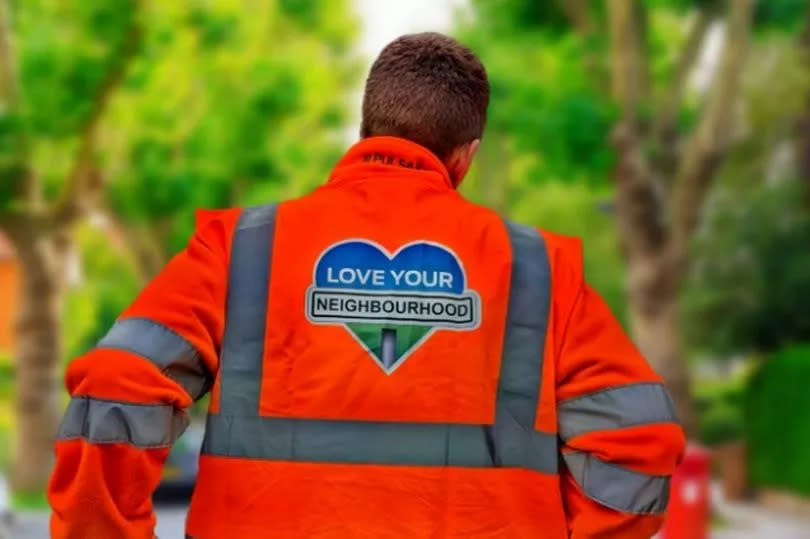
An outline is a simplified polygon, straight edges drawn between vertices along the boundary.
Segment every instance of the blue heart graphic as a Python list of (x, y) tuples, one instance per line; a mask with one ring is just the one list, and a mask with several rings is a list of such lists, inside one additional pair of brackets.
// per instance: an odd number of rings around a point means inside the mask
[(314, 282), (308, 293), (307, 316), (312, 323), (341, 325), (358, 340), (385, 372), (390, 374), (439, 327), (460, 330), (475, 328), (480, 317), (476, 292), (466, 290), (466, 279), (462, 265), (454, 253), (441, 245), (423, 241), (406, 245), (392, 255), (376, 244), (366, 240), (355, 239), (333, 245), (324, 252), (315, 265)]
[[(431, 243), (422, 242), (409, 245), (401, 249), (392, 258), (380, 247), (369, 242), (354, 240), (335, 245), (323, 254), (316, 267), (315, 278), (315, 286), (327, 288), (342, 288), (360, 290), (389, 290), (462, 294), (466, 286), (464, 273), (455, 255), (444, 248)], [(423, 272), (420, 280), (405, 278), (412, 276), (398, 273), (411, 271)], [(367, 273), (374, 270), (383, 270), (382, 280), (375, 280)], [(452, 282), (448, 283), (448, 279), (442, 280), (442, 272), (452, 277)], [(365, 282), (360, 282), (364, 276), (370, 276)], [(345, 278), (341, 279), (340, 271), (343, 270)], [(350, 272), (354, 272), (354, 279), (349, 278)], [(401, 275), (400, 280), (396, 279), (397, 274)]]

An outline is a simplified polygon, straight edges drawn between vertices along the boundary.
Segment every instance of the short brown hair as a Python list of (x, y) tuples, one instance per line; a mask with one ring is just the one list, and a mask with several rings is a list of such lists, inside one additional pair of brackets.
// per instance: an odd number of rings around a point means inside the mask
[(373, 64), (367, 79), (363, 102), (361, 136), (398, 136), (422, 145), (443, 159), (456, 147), (481, 137), (485, 122), (490, 90), (486, 72), (480, 60), (466, 47), (453, 38), (437, 33), (421, 33), (401, 36), (385, 47)]

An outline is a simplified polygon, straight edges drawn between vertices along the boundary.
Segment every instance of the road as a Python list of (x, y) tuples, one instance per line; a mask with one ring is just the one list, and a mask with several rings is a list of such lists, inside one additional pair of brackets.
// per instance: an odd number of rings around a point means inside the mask
[(792, 514), (774, 511), (751, 502), (729, 502), (723, 498), (722, 490), (719, 484), (712, 484), (712, 502), (714, 511), (720, 515), (726, 522), (724, 526), (712, 531), (711, 539), (807, 539), (810, 535), (810, 514), (805, 519)]
[[(184, 527), (187, 508), (181, 505), (165, 505), (156, 507), (158, 522), (156, 532), (159, 539), (182, 539), (184, 535)], [(15, 521), (11, 533), (10, 539), (45, 539), (49, 536), (48, 531), (48, 515), (37, 511), (36, 513), (23, 513), (15, 515)], [(1, 534), (0, 538), (5, 539)]]
[[(725, 525), (711, 532), (711, 539), (807, 539), (810, 535), (810, 518), (804, 519), (767, 510), (753, 503), (730, 503), (722, 499), (722, 493), (716, 485), (712, 489), (714, 509), (727, 521)], [(184, 535), (184, 525), (186, 513), (186, 507), (182, 505), (159, 505), (157, 509), (158, 523), (156, 533), (160, 539), (182, 539)], [(48, 515), (43, 512), (18, 514), (10, 538), (15, 539), (44, 539), (48, 537)], [(0, 530), (0, 539), (8, 538)]]

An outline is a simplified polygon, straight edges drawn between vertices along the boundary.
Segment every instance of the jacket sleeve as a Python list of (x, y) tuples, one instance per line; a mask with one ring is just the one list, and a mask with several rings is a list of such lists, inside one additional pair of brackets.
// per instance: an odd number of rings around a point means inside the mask
[(656, 533), (662, 523), (668, 500), (670, 477), (681, 460), (685, 443), (683, 431), (676, 418), (672, 401), (659, 376), (655, 373), (628, 338), (602, 298), (585, 282), (582, 273), (581, 248), (577, 240), (568, 240), (568, 256), (556, 261), (554, 292), (563, 297), (555, 308), (559, 331), (556, 372), (557, 419), (564, 464), (561, 483), (570, 536), (574, 539), (595, 538), (647, 539)]
[(51, 537), (58, 539), (129, 538), (152, 538), (155, 521), (151, 497), (160, 480), (162, 467), (171, 446), (189, 424), (185, 409), (208, 390), (217, 370), (220, 344), (224, 329), (224, 311), (227, 283), (227, 251), (235, 214), (228, 212), (198, 214), (197, 230), (187, 245), (142, 292), (93, 350), (71, 362), (66, 372), (66, 384), (71, 398), (55, 443), (56, 463), (48, 489), (49, 502), (52, 508)]

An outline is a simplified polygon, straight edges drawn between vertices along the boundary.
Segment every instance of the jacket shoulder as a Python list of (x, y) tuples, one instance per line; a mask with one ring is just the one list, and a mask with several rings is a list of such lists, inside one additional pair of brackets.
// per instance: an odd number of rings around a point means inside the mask
[(217, 223), (224, 224), (231, 223), (235, 223), (244, 209), (237, 207), (235, 208), (215, 209), (199, 208), (195, 210), (195, 230), (199, 232), (207, 227)]
[(503, 217), (503, 222), (511, 236), (518, 236), (526, 238), (535, 238), (542, 243), (551, 264), (555, 262), (576, 267), (583, 268), (583, 253), (582, 242), (580, 238), (560, 234), (536, 227), (518, 223)]
[(233, 234), (242, 213), (242, 208), (231, 208), (227, 209), (196, 209), (195, 216), (194, 238), (216, 252), (226, 257), (230, 251)]
[(555, 296), (571, 296), (575, 298), (580, 292), (583, 287), (585, 279), (584, 272), (583, 242), (580, 238), (564, 235), (541, 229), (537, 229), (544, 242), (552, 274), (552, 285)]
[(583, 263), (583, 243), (581, 239), (577, 237), (564, 235), (538, 228), (537, 230), (543, 239), (550, 258), (558, 258), (567, 263), (582, 267)]

